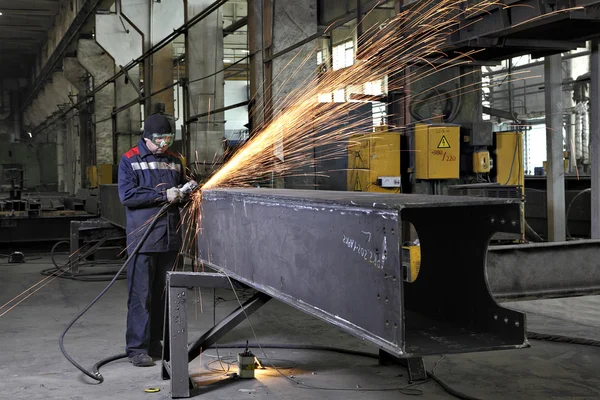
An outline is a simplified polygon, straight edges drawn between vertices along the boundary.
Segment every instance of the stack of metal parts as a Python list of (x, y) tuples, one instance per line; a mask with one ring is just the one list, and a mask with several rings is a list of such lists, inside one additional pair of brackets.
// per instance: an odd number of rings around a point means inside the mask
[(24, 171), (20, 169), (5, 169), (5, 181), (11, 182), (7, 193), (2, 197), (0, 196), (0, 234), (0, 243), (48, 241), (65, 240), (70, 238), (70, 221), (81, 221), (97, 216), (98, 212), (98, 195), (93, 195), (88, 191), (84, 191), (73, 197), (65, 193), (31, 192), (24, 192)]

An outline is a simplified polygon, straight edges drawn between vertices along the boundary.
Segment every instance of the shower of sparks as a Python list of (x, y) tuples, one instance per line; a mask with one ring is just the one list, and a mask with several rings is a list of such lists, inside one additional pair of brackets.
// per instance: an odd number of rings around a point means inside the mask
[[(443, 53), (451, 34), (478, 20), (478, 15), (486, 13), (493, 7), (507, 7), (497, 0), (485, 0), (472, 4), (465, 0), (424, 0), (382, 24), (373, 26), (360, 39), (359, 53), (355, 64), (345, 69), (323, 73), (305, 81), (294, 90), (278, 105), (271, 122), (257, 132), (219, 169), (204, 184), (195, 194), (195, 203), (200, 204), (201, 190), (219, 187), (236, 187), (247, 186), (266, 176), (279, 178), (296, 174), (304, 167), (312, 166), (324, 159), (346, 156), (350, 137), (358, 133), (368, 133), (367, 129), (372, 125), (372, 113), (358, 114), (365, 101), (333, 102), (319, 102), (319, 95), (330, 95), (336, 91), (354, 85), (360, 85), (406, 72), (406, 78), (414, 83), (453, 67), (469, 65), (476, 50), (466, 53), (451, 55)], [(481, 86), (479, 82), (471, 85), (464, 85), (453, 91), (455, 96), (460, 96), (469, 91), (479, 90)], [(389, 78), (388, 91), (400, 90), (402, 81)], [(313, 149), (317, 146), (328, 148), (315, 158)], [(452, 79), (458, 81), (472, 71)], [(312, 57), (307, 57), (301, 64), (312, 61)], [(405, 127), (393, 127), (398, 132)]]
[[(194, 242), (199, 227), (191, 228), (200, 222), (202, 190), (220, 187), (245, 187), (264, 179), (270, 179), (301, 175), (303, 169), (314, 166), (324, 160), (346, 157), (353, 135), (370, 133), (372, 125), (372, 113), (361, 111), (366, 101), (320, 102), (319, 98), (324, 95), (331, 96), (335, 91), (389, 77), (388, 91), (402, 90), (403, 80), (391, 78), (402, 75), (413, 83), (423, 80), (445, 70), (459, 66), (469, 66), (476, 51), (449, 55), (443, 52), (451, 35), (475, 22), (492, 8), (507, 7), (498, 0), (484, 0), (473, 4), (466, 0), (424, 0), (383, 23), (367, 30), (359, 40), (359, 50), (354, 64), (345, 69), (316, 73), (300, 84), (277, 105), (277, 109), (261, 110), (260, 105), (254, 108), (254, 112), (267, 111), (273, 115), (269, 122), (252, 133), (251, 138), (218, 169), (214, 172), (202, 186), (192, 194), (192, 200), (184, 212), (183, 224), (186, 228), (184, 244), (184, 251), (193, 256)], [(482, 86), (478, 82), (472, 85), (463, 85), (450, 93), (454, 98), (478, 89)], [(298, 69), (313, 60), (313, 53), (300, 62)], [(295, 73), (286, 68), (287, 80)], [(394, 126), (394, 131), (399, 132), (406, 127)], [(466, 74), (462, 74), (453, 79), (460, 81)], [(315, 147), (322, 149), (315, 155)]]

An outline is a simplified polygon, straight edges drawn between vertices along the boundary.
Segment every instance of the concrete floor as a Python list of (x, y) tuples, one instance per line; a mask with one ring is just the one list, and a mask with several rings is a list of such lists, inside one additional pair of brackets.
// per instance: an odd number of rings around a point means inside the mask
[[(103, 288), (104, 284), (56, 279), (0, 319), (0, 399), (71, 399), (170, 399), (169, 382), (160, 380), (160, 367), (135, 368), (123, 360), (105, 366), (102, 371), (106, 381), (100, 385), (92, 383), (67, 362), (58, 349), (58, 336), (67, 322)], [(426, 365), (430, 369), (439, 361), (435, 373), (456, 389), (483, 399), (600, 399), (600, 348), (534, 341), (529, 349), (426, 358)], [(414, 397), (393, 389), (408, 386), (406, 371), (400, 367), (380, 367), (376, 360), (323, 352), (296, 350), (265, 350), (282, 372), (319, 389), (306, 389), (293, 384), (273, 370), (259, 371), (256, 380), (231, 380), (222, 373), (208, 371), (205, 367), (216, 353), (211, 350), (190, 365), (195, 381), (206, 384), (195, 391), (200, 399), (400, 399)], [(65, 344), (73, 357), (89, 368), (99, 359), (123, 351), (126, 302), (125, 282), (121, 281), (71, 330)], [(329, 345), (376, 352), (374, 347), (273, 300), (251, 317), (261, 343), (283, 343)], [(591, 296), (569, 299), (512, 303), (511, 306), (528, 312), (528, 329), (540, 332), (571, 334), (600, 341), (600, 297)], [(48, 258), (21, 264), (0, 265), (0, 306), (42, 278), (38, 271), (49, 266)], [(202, 293), (202, 309), (199, 300), (191, 309), (190, 339), (197, 337), (200, 331), (212, 324), (212, 293)], [(221, 343), (237, 343), (254, 340), (247, 321), (228, 335)], [(431, 381), (415, 387), (426, 399), (445, 399), (452, 398)], [(217, 295), (225, 299), (216, 306), (217, 319), (236, 306), (232, 292), (222, 291)], [(161, 388), (160, 392), (151, 395), (143, 391), (150, 387)], [(224, 348), (220, 350), (221, 357), (238, 352)], [(384, 391), (363, 391), (370, 388), (391, 389)], [(262, 353), (256, 349), (255, 354), (260, 357)]]

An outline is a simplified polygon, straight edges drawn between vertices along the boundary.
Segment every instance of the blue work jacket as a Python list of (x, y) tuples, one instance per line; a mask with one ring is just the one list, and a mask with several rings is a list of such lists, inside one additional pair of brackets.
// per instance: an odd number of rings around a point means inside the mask
[[(142, 137), (136, 147), (132, 148), (122, 156), (119, 166), (118, 179), (118, 189), (121, 202), (126, 207), (128, 252), (132, 253), (145, 231), (146, 227), (167, 201), (166, 190), (180, 185), (186, 181), (181, 160), (174, 154), (168, 151), (163, 154), (152, 154), (148, 149)], [(173, 251), (177, 251), (181, 249), (180, 215), (178, 206), (169, 207), (167, 214), (158, 218), (155, 226), (141, 247), (140, 252), (147, 253)]]

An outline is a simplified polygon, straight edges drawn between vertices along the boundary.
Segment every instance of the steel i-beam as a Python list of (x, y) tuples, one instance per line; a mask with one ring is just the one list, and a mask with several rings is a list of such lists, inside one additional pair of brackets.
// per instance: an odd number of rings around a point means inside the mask
[[(203, 192), (200, 230), (198, 236), (198, 252), (202, 262), (263, 293), (369, 341), (394, 356), (405, 357), (523, 347), (527, 345), (524, 314), (501, 307), (490, 294), (485, 270), (486, 256), (489, 240), (497, 232), (520, 233), (519, 203), (509, 199), (489, 199), (458, 197), (264, 189), (218, 189)], [(420, 240), (421, 266), (418, 278), (412, 283), (403, 281), (401, 221), (408, 221), (414, 225)]]

